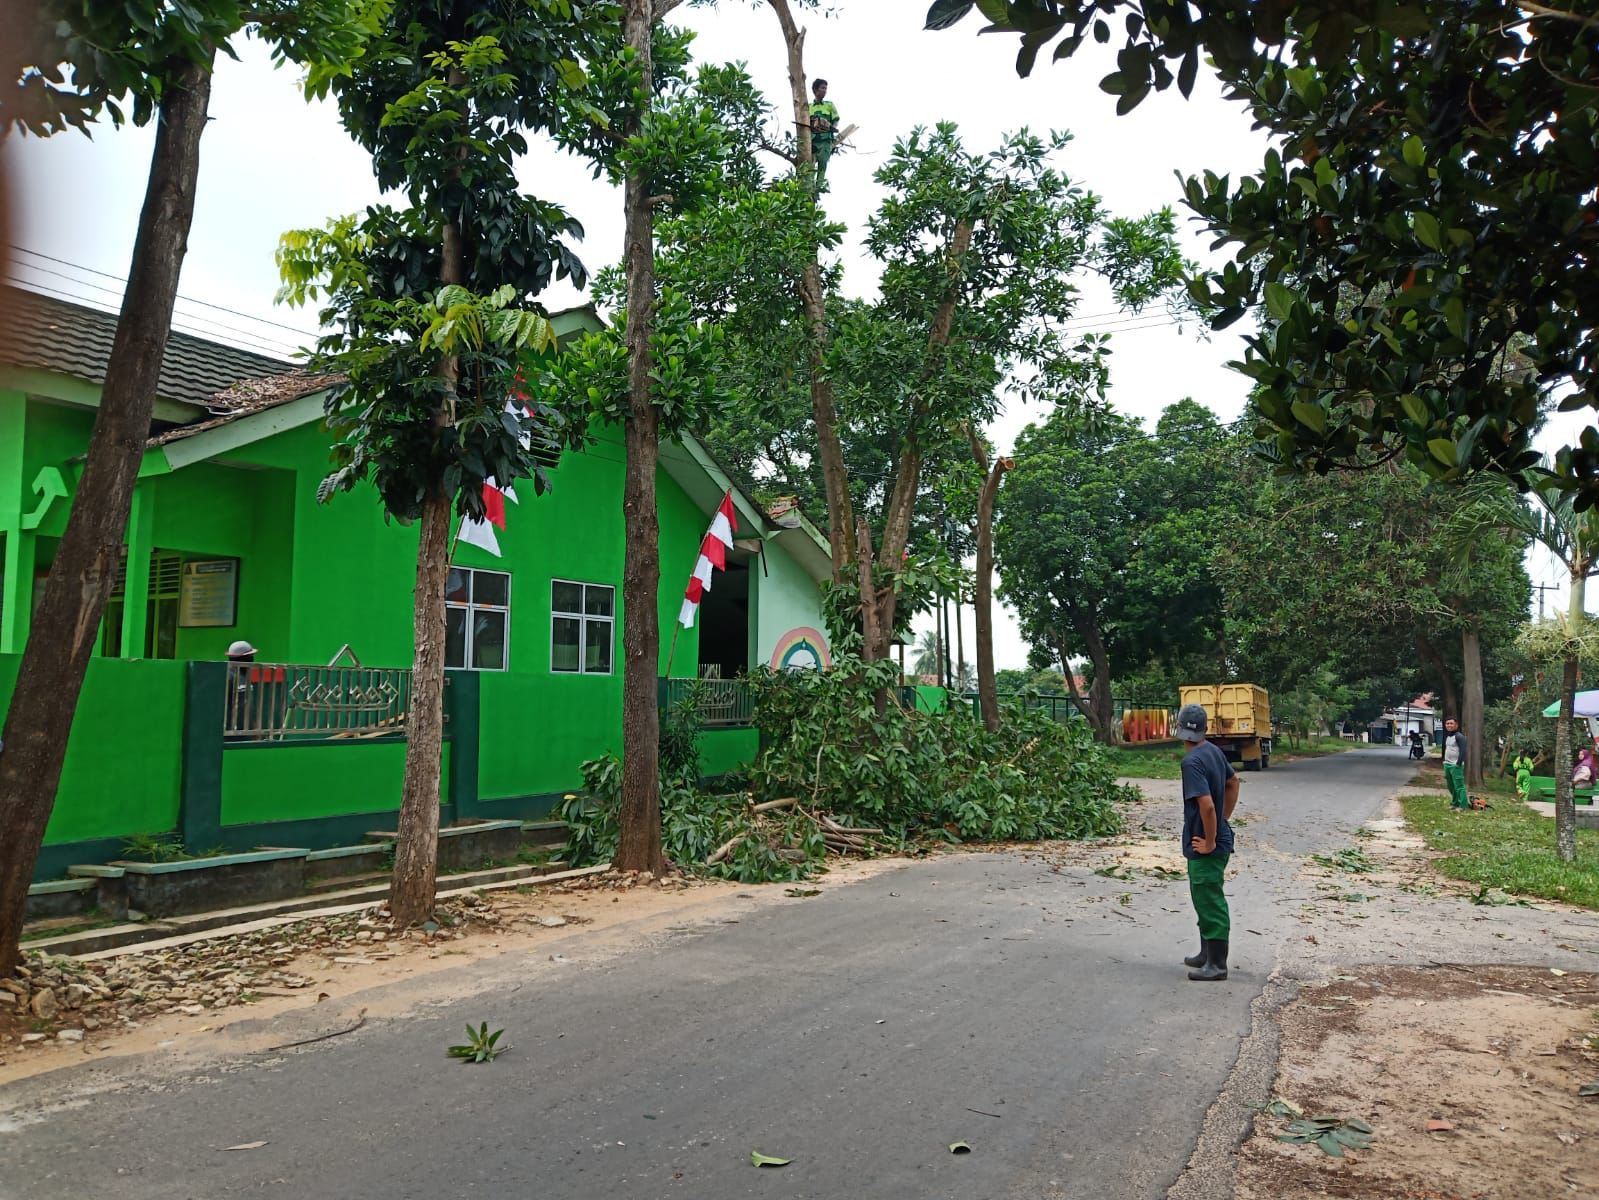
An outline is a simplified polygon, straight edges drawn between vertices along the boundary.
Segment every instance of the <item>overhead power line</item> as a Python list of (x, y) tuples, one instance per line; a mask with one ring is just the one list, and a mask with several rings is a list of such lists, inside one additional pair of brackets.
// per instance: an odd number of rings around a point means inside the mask
[[(174, 313), (174, 326), (180, 320), (196, 323), (213, 329), (225, 331), (261, 347), (267, 348), (280, 355), (291, 355), (302, 347), (272, 336), (241, 328), (214, 319), (187, 313)], [(26, 271), (57, 277), (82, 288), (91, 288), (116, 297), (116, 307), (120, 308), (122, 292), (107, 286), (77, 279), (65, 273), (13, 259), (14, 263)], [(31, 285), (40, 286), (36, 281), (28, 280)], [(198, 336), (216, 336), (208, 332)], [(68, 295), (58, 291), (58, 295)], [(84, 300), (94, 300), (83, 296)]]

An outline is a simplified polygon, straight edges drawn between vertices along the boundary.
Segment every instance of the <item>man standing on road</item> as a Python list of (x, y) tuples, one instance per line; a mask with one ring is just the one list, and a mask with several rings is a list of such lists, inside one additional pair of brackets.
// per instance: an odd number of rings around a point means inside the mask
[(1443, 770), (1452, 808), (1470, 810), (1470, 804), (1465, 781), (1465, 771), (1467, 759), (1467, 744), (1455, 718), (1449, 717), (1445, 723), (1445, 736), (1442, 748)]
[(1191, 898), (1198, 921), (1201, 943), (1199, 954), (1184, 959), (1193, 981), (1221, 981), (1227, 979), (1230, 931), (1230, 914), (1223, 886), (1226, 868), (1234, 848), (1234, 835), (1229, 822), (1239, 799), (1239, 778), (1221, 750), (1206, 740), (1207, 716), (1203, 706), (1190, 704), (1179, 709), (1175, 736), (1190, 744), (1181, 764), (1184, 817), (1182, 844), (1187, 867)]

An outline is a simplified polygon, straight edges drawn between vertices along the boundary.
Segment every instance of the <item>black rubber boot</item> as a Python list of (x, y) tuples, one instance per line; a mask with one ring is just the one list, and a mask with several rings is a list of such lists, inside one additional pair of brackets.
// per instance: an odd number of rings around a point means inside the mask
[(1209, 958), (1199, 969), (1189, 971), (1188, 978), (1194, 981), (1225, 981), (1228, 976), (1228, 965), (1229, 943), (1228, 939), (1214, 939), (1207, 943)]
[(1207, 939), (1201, 938), (1199, 952), (1195, 955), (1185, 957), (1183, 961), (1184, 965), (1190, 968), (1201, 968), (1209, 959), (1211, 942)]

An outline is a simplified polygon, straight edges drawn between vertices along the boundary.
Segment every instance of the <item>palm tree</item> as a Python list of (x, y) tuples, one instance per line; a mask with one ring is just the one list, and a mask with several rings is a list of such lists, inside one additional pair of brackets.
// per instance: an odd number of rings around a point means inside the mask
[(942, 640), (936, 630), (929, 630), (922, 633), (913, 647), (914, 656), (914, 670), (919, 675), (932, 675), (941, 677), (944, 655)]

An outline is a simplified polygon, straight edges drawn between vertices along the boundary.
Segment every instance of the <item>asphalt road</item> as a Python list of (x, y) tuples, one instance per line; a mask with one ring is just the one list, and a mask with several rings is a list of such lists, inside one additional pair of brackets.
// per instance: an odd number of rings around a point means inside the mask
[[(356, 1033), (262, 1059), (242, 1057), (173, 1073), (157, 1056), (57, 1073), (0, 1099), (0, 1196), (22, 1200), (114, 1196), (127, 1200), (255, 1196), (350, 1200), (483, 1196), (573, 1200), (621, 1195), (658, 1197), (1075, 1198), (1163, 1197), (1182, 1169), (1249, 1028), (1249, 1007), (1287, 943), (1299, 933), (1288, 902), (1305, 854), (1340, 847), (1412, 773), (1400, 751), (1374, 750), (1279, 765), (1245, 780), (1234, 896), (1234, 968), (1228, 984), (1192, 984), (1179, 963), (1197, 938), (1182, 882), (1129, 884), (1023, 853), (942, 856), (800, 901), (754, 906), (735, 921), (673, 933), (609, 960), (478, 964), (481, 988), (470, 1000), (373, 1021)], [(459, 1067), (441, 1055), (468, 1019), (506, 1028), (514, 1050), (488, 1067)], [(794, 1160), (782, 1170), (751, 1167), (751, 1149)], [(268, 1144), (246, 1152), (222, 1148), (256, 1140)]]

